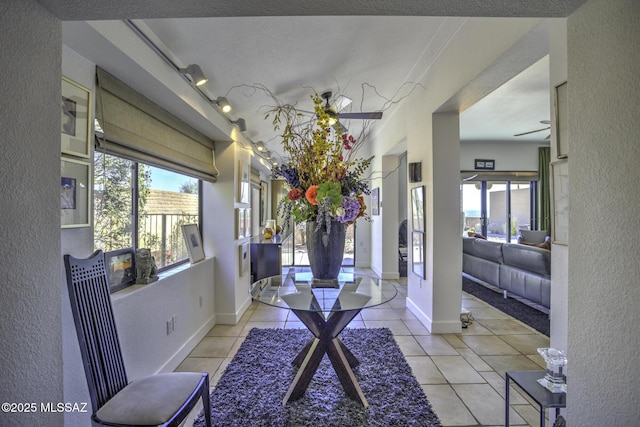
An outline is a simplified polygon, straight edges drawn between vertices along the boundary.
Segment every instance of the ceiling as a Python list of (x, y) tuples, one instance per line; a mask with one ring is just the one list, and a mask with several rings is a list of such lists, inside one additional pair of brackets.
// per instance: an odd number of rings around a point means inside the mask
[[(425, 90), (402, 82), (417, 82), (463, 22), (469, 18), (423, 16), (238, 16), (230, 17), (145, 19), (128, 21), (140, 30), (172, 62), (179, 67), (198, 63), (210, 81), (200, 89), (210, 101), (225, 95), (234, 107), (227, 120), (245, 119), (248, 129), (243, 133), (249, 143), (261, 141), (274, 153), (279, 153), (279, 142), (269, 122), (263, 117), (274, 101), (260, 87), (268, 88), (280, 101), (296, 104), (300, 109), (311, 110), (309, 95), (314, 91), (320, 93), (328, 90), (348, 96), (354, 101), (345, 111), (376, 111), (388, 107), (390, 100), (398, 101), (411, 90)], [(518, 137), (514, 134), (545, 128), (539, 121), (550, 119), (549, 78), (546, 40), (539, 61), (519, 70), (516, 77), (476, 98), (480, 100), (469, 106), (459, 106), (457, 110), (461, 112), (461, 141), (500, 141), (545, 143), (548, 132), (544, 131)], [(108, 70), (122, 58), (92, 41), (90, 26), (70, 22), (63, 25), (63, 43), (83, 56)], [(130, 68), (126, 76), (115, 74), (130, 84), (140, 82), (141, 92), (152, 99), (162, 96), (142, 82), (149, 76), (141, 69)], [(357, 133), (361, 121), (352, 120), (344, 122), (352, 133)], [(570, 13), (582, 1), (561, 2)], [(373, 122), (373, 130), (392, 113), (392, 107), (384, 112), (382, 120)], [(77, 18), (88, 12), (78, 3)], [(58, 4), (42, 0), (43, 4), (55, 10)], [(72, 8), (54, 12), (63, 16)]]

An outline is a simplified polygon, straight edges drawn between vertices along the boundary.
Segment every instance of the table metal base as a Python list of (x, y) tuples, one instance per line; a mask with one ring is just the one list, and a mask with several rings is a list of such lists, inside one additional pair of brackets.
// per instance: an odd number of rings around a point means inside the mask
[(538, 384), (537, 380), (544, 377), (546, 371), (507, 371), (505, 377), (506, 392), (505, 401), (505, 427), (509, 426), (510, 388), (510, 381), (516, 384), (540, 406), (540, 427), (545, 427), (545, 412), (547, 408), (556, 408), (556, 417), (558, 417), (560, 408), (566, 408), (566, 393), (552, 393), (545, 388)]
[(283, 400), (283, 404), (298, 399), (303, 396), (325, 353), (327, 354), (332, 365), (345, 392), (350, 398), (359, 402), (366, 408), (368, 403), (357, 381), (352, 369), (356, 367), (359, 363), (357, 359), (346, 347), (338, 337), (340, 333), (361, 310), (359, 309), (331, 312), (326, 320), (322, 313), (292, 309), (292, 311), (305, 325), (313, 333), (314, 338), (308, 342), (291, 364), (300, 367)]

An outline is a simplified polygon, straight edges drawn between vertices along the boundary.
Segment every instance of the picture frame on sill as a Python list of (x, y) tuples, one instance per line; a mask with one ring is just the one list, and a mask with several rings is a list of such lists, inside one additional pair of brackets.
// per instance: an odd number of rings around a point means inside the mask
[(86, 161), (62, 157), (61, 162), (60, 208), (61, 212), (61, 228), (90, 227), (91, 183), (91, 164)]
[(191, 263), (194, 264), (205, 259), (205, 255), (202, 241), (198, 226), (197, 224), (187, 224), (181, 226), (182, 230), (183, 236), (189, 257)]
[(90, 158), (91, 117), (91, 91), (85, 87), (64, 76), (63, 75), (61, 89), (61, 153), (84, 158)]
[(110, 292), (112, 293), (131, 285), (135, 284), (136, 278), (135, 252), (133, 247), (110, 251), (104, 253), (105, 263), (109, 285)]

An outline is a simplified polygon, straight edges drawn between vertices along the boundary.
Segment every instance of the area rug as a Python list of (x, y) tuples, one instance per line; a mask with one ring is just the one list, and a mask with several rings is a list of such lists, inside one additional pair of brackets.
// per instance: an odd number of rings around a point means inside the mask
[[(300, 329), (253, 329), (250, 332), (211, 393), (211, 413), (213, 426), (350, 426), (408, 426), (435, 427), (441, 424), (388, 328), (364, 329), (346, 329), (340, 336), (343, 342), (361, 362), (354, 372), (370, 406), (366, 408), (346, 396), (326, 354), (303, 397), (284, 406), (282, 401), (297, 370), (290, 363), (313, 335), (306, 330)], [(193, 424), (199, 427), (205, 426), (202, 414)]]
[(464, 277), (462, 279), (462, 290), (486, 302), (492, 306), (505, 313), (526, 324), (546, 336), (550, 336), (550, 320), (548, 315), (538, 310), (516, 300), (512, 298), (505, 299), (502, 294), (492, 290)]

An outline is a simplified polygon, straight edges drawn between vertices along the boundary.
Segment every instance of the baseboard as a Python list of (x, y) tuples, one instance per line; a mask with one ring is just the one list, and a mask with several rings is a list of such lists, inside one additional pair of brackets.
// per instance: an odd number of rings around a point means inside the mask
[(157, 372), (158, 373), (173, 372), (184, 360), (198, 344), (216, 324), (215, 318), (215, 314), (197, 330), (176, 352)]
[(249, 296), (244, 302), (237, 312), (233, 313), (216, 313), (216, 324), (235, 325), (239, 322), (241, 318), (252, 303), (252, 300)]
[(428, 316), (408, 297), (406, 300), (406, 306), (428, 330), (431, 334), (436, 334), (461, 333), (462, 324), (459, 320), (451, 321), (437, 321), (435, 322)]

